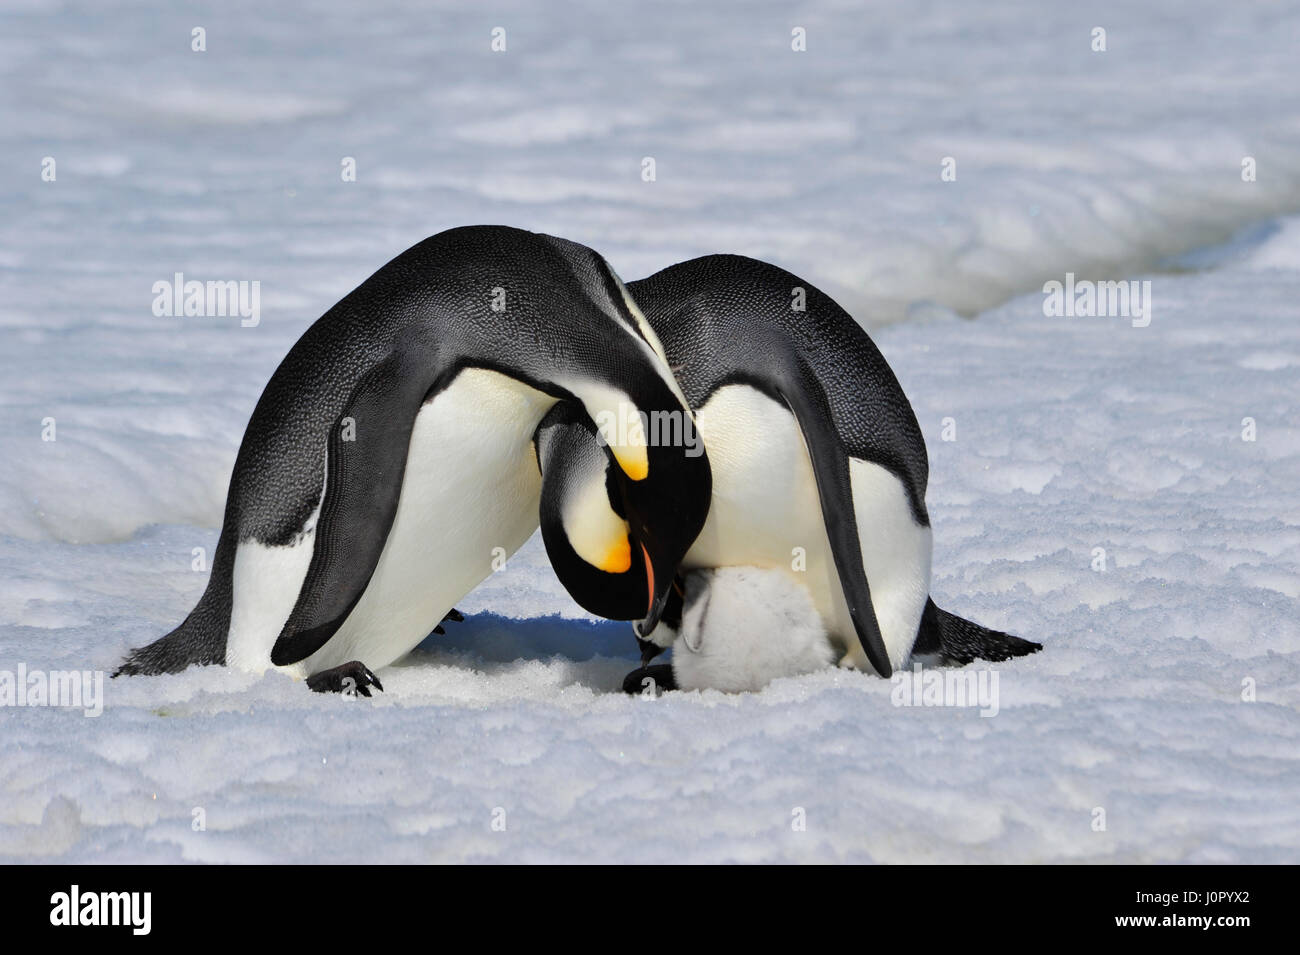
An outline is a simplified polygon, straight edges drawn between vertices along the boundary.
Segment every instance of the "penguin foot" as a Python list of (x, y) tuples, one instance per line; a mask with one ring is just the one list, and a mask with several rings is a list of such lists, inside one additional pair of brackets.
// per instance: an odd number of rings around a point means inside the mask
[(368, 687), (372, 685), (382, 692), (384, 688), (375, 674), (357, 660), (336, 667), (321, 671), (308, 677), (306, 683), (313, 692), (333, 692), (351, 696), (359, 695), (369, 698), (371, 694)]
[(671, 665), (666, 663), (652, 666), (644, 666), (628, 674), (623, 681), (623, 692), (633, 695), (657, 695), (677, 688)]
[(440, 623), (433, 631), (434, 634), (445, 634), (445, 630), (440, 624), (448, 621), (457, 622), (463, 622), (465, 618), (463, 614), (455, 608), (451, 608)]

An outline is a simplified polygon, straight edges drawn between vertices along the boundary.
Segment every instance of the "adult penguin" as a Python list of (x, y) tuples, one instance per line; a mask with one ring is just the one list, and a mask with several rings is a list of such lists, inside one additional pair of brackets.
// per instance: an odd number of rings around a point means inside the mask
[[(1040, 646), (941, 611), (930, 599), (931, 532), (924, 497), (929, 473), (925, 443), (910, 404), (883, 357), (861, 326), (819, 289), (778, 267), (742, 256), (713, 255), (678, 264), (628, 286), (632, 299), (656, 334), (694, 414), (710, 462), (713, 487), (708, 521), (683, 560), (682, 569), (742, 566), (781, 569), (807, 590), (844, 664), (889, 676), (915, 652), (941, 654), (949, 660), (1002, 659), (1038, 650)], [(544, 422), (542, 529), (551, 562), (572, 596), (590, 611), (616, 619), (636, 619), (644, 565), (633, 557), (626, 568), (603, 567), (590, 558), (621, 533), (618, 481), (588, 447), (599, 437), (586, 420), (560, 407)], [(644, 663), (674, 640), (673, 628), (647, 619), (640, 626)], [(680, 618), (680, 585), (663, 619), (670, 625)]]
[[(382, 688), (373, 672), (410, 651), (438, 625), (455, 603), (528, 539), (537, 526), (540, 484), (531, 446), (538, 423), (557, 401), (573, 401), (587, 416), (619, 419), (647, 412), (690, 414), (656, 338), (630, 303), (621, 281), (595, 251), (564, 239), (498, 226), (456, 228), (426, 239), (389, 262), (310, 326), (274, 373), (254, 411), (236, 459), (209, 585), (196, 607), (176, 630), (128, 656), (118, 674), (175, 672), (193, 663), (221, 663), (255, 672), (280, 667), (317, 690)], [(638, 607), (654, 620), (667, 600), (674, 572), (707, 514), (710, 480), (707, 459), (614, 433), (607, 451), (625, 481), (622, 502), (639, 523), (662, 529), (639, 549), (656, 572)]]

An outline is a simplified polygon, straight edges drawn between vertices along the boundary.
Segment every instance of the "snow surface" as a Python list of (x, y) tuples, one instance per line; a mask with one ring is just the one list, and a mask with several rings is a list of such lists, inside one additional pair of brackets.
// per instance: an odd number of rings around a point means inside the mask
[[(396, 4), (314, 5), (307, 19), (241, 2), (196, 14), (162, 5), (8, 2), (0, 35), (0, 337), (0, 668), (103, 669), (180, 621), (204, 588), (191, 549), (214, 546), (234, 450), (263, 383), (303, 328), (386, 259), (425, 235), (465, 222), (508, 222), (596, 246), (628, 280), (704, 251), (746, 252), (793, 268), (845, 303), (875, 334), (913, 402), (930, 446), (936, 601), (949, 610), (1044, 643), (1043, 653), (999, 666), (1000, 709), (893, 706), (891, 683), (840, 670), (778, 681), (757, 695), (670, 694), (652, 702), (616, 692), (637, 654), (626, 625), (590, 621), (561, 591), (536, 540), (459, 607), (475, 616), (380, 675), (387, 691), (366, 702), (314, 695), (286, 678), (210, 670), (109, 682), (102, 716), (51, 708), (0, 708), (0, 858), (16, 861), (1300, 861), (1300, 218), (1300, 117), (1294, 49), (1300, 10), (1284, 4), (967, 4), (831, 5), (805, 15), (778, 4), (420, 10)], [(1044, 318), (1040, 285), (1069, 270), (1081, 277), (1149, 277), (1155, 306), (1147, 329), (1118, 318)], [(262, 281), (262, 323), (154, 317), (151, 284), (180, 270), (189, 278)], [(191, 26), (208, 28), (208, 53), (189, 52)], [(808, 27), (808, 52), (789, 51), (791, 26)], [(1089, 51), (1089, 30), (1107, 26), (1109, 52)], [(508, 53), (488, 51), (494, 25), (508, 28)], [(342, 156), (358, 158), (358, 182), (339, 181)], [(941, 157), (958, 159), (958, 181), (939, 182)], [(57, 182), (40, 181), (42, 156), (57, 158)], [(1241, 181), (1242, 157), (1257, 158), (1259, 181)], [(657, 181), (641, 182), (641, 157), (657, 158)], [(57, 419), (57, 441), (40, 441), (43, 418)]]

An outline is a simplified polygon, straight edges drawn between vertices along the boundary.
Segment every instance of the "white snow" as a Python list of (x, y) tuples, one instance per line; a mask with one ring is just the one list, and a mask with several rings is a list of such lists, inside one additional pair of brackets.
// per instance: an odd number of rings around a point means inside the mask
[[(833, 5), (792, 13), (786, 4), (474, 9), (418, 12), (402, 4), (321, 5), (306, 19), (247, 1), (189, 14), (150, 4), (7, 4), (0, 36), (0, 404), (0, 670), (106, 669), (183, 618), (204, 587), (193, 548), (213, 550), (233, 454), (263, 383), (308, 323), (390, 257), (424, 236), (463, 222), (503, 222), (563, 235), (601, 249), (626, 280), (700, 253), (732, 250), (775, 261), (817, 282), (871, 327), (914, 404), (930, 446), (935, 600), (948, 610), (1044, 643), (1042, 654), (1000, 665), (998, 716), (969, 707), (894, 707), (889, 682), (838, 670), (779, 680), (758, 694), (681, 693), (650, 701), (617, 692), (637, 653), (627, 625), (590, 621), (561, 591), (536, 540), (458, 606), (473, 617), (380, 675), (387, 691), (368, 701), (319, 696), (279, 675), (258, 679), (219, 668), (107, 682), (103, 715), (50, 707), (0, 708), (0, 857), (14, 861), (1298, 861), (1300, 853), (1300, 231), (1300, 102), (1294, 96), (1299, 11), (1284, 4), (963, 4)], [(1065, 275), (1152, 280), (1153, 320), (1044, 317), (1040, 284)], [(261, 281), (262, 322), (153, 316), (151, 285), (180, 271), (188, 278)], [(495, 25), (507, 27), (508, 53), (489, 52)], [(207, 28), (207, 53), (189, 51), (193, 26)], [(788, 48), (795, 25), (807, 27), (808, 52)], [(1107, 27), (1108, 52), (1088, 48), (1095, 25)], [(358, 181), (341, 182), (340, 161), (356, 157)], [(957, 159), (957, 181), (939, 181), (944, 156)], [(57, 160), (57, 181), (40, 180), (44, 156)], [(1257, 160), (1258, 181), (1242, 182), (1243, 158)], [(645, 156), (656, 158), (656, 181), (640, 179)]]

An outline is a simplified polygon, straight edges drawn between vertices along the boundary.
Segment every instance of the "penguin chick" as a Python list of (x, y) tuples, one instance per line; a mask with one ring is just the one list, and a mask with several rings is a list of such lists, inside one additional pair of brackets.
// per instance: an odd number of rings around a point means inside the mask
[(807, 591), (783, 572), (752, 567), (728, 567), (693, 571), (686, 575), (686, 592), (681, 626), (673, 646), (672, 668), (678, 690), (714, 689), (726, 692), (758, 691), (773, 679), (807, 673), (833, 665), (836, 657), (824, 625)]

